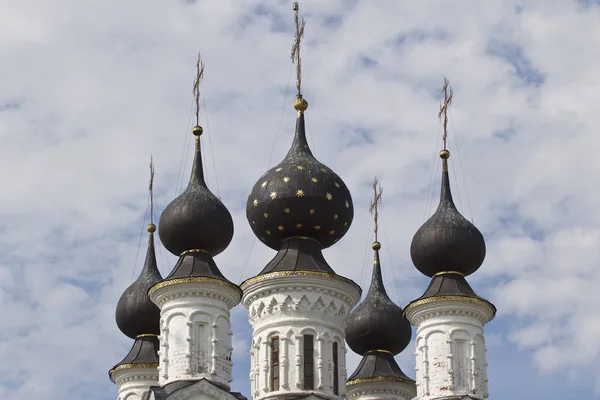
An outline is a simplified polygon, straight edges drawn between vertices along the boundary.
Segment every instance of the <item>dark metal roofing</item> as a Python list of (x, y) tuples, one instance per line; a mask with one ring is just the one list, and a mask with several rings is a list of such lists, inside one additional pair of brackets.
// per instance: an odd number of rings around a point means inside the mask
[(372, 350), (385, 350), (393, 354), (398, 354), (407, 347), (411, 340), (412, 332), (410, 323), (404, 318), (402, 308), (394, 303), (387, 294), (382, 278), (379, 253), (380, 244), (376, 241), (373, 245), (375, 255), (371, 285), (364, 301), (360, 304), (350, 313), (345, 331), (346, 341), (351, 349), (358, 354), (363, 355)]
[(449, 182), (447, 158), (443, 158), (442, 163), (443, 167), (440, 202), (436, 211), (419, 229), (414, 236), (410, 249), (412, 261), (418, 270), (428, 276), (432, 277), (436, 274), (446, 271), (454, 271), (459, 272), (466, 276), (476, 271), (484, 261), (486, 250), (485, 241), (480, 231), (469, 221), (460, 214), (453, 201)]
[(147, 293), (150, 287), (162, 280), (160, 273), (157, 266), (154, 243), (154, 235), (151, 231), (149, 235), (147, 252), (144, 266), (139, 276), (123, 293), (117, 304), (115, 315), (116, 321), (119, 328), (124, 334), (133, 339), (142, 334), (159, 334), (159, 330), (160, 310), (150, 299)]
[(403, 372), (396, 362), (393, 355), (388, 352), (373, 350), (364, 355), (355, 372), (348, 378), (347, 382), (358, 379), (373, 378), (383, 377), (394, 378), (414, 383), (415, 381), (403, 373)]
[(319, 271), (329, 273), (335, 273), (324, 258), (321, 249), (321, 245), (315, 240), (307, 238), (293, 238), (282, 241), (281, 248), (276, 255), (258, 275), (279, 271)]
[(298, 111), (295, 135), (292, 146), (283, 161), (265, 173), (254, 186), (247, 201), (247, 218), (255, 235), (272, 249), (279, 250), (286, 239), (299, 236), (312, 238), (318, 241), (323, 249), (329, 247), (345, 235), (353, 221), (353, 206), (350, 192), (339, 176), (329, 168), (314, 158), (306, 140), (304, 112)]
[(466, 280), (464, 276), (454, 273), (446, 273), (434, 276), (428, 287), (423, 295), (409, 304), (409, 305), (427, 298), (450, 296), (473, 298), (480, 300), (489, 304), (493, 309), (496, 314), (496, 308), (492, 303), (476, 294)]
[(159, 358), (157, 353), (159, 349), (159, 341), (157, 336), (151, 335), (147, 335), (136, 338), (132, 347), (126, 357), (112, 368), (109, 372), (109, 377), (112, 382), (112, 372), (118, 367), (122, 365), (133, 364), (154, 364), (158, 365), (159, 361)]
[(178, 257), (187, 250), (203, 250), (214, 256), (222, 252), (229, 244), (233, 236), (234, 229), (231, 215), (224, 205), (208, 188), (204, 179), (200, 146), (200, 138), (196, 135), (195, 157), (190, 180), (186, 189), (165, 208), (161, 215), (159, 223), (159, 237), (166, 249)]

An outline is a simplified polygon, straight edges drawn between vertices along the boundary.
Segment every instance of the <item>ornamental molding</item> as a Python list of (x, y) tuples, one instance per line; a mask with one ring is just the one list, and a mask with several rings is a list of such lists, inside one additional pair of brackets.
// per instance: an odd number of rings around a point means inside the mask
[[(249, 319), (252, 324), (257, 320), (264, 318), (266, 316), (271, 316), (279, 314), (293, 313), (297, 314), (310, 313), (314, 316), (315, 312), (327, 316), (335, 317), (345, 321), (347, 318), (349, 311), (345, 304), (339, 305), (333, 300), (326, 302), (321, 295), (316, 300), (311, 302), (307, 296), (303, 295), (299, 298), (293, 298), (288, 294), (282, 301), (278, 301), (276, 297), (271, 297), (270, 300), (253, 302), (249, 310)], [(307, 293), (300, 289), (297, 292)]]
[(240, 301), (240, 295), (238, 291), (227, 286), (223, 285), (188, 282), (161, 287), (154, 286), (149, 293), (152, 300), (161, 310), (166, 303), (185, 298), (196, 297), (219, 300), (227, 305), (228, 309), (233, 309)]
[(416, 390), (411, 390), (407, 388), (394, 388), (390, 387), (378, 388), (372, 386), (361, 388), (356, 386), (352, 388), (349, 387), (347, 395), (348, 399), (355, 400), (359, 400), (364, 397), (376, 395), (383, 397), (393, 398), (397, 398), (409, 400), (414, 398), (416, 395)]
[(436, 299), (436, 301), (417, 303), (412, 303), (410, 309), (408, 306), (405, 312), (406, 318), (417, 328), (424, 322), (433, 318), (449, 316), (461, 316), (475, 319), (479, 321), (482, 326), (489, 322), (493, 316), (493, 309), (487, 302), (468, 302), (461, 299)]

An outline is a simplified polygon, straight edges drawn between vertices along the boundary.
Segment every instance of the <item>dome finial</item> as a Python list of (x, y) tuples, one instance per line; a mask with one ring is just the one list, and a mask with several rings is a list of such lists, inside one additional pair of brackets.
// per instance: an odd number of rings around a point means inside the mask
[(204, 65), (202, 61), (200, 53), (199, 52), (196, 64), (197, 70), (196, 77), (194, 82), (193, 91), (195, 96), (196, 114), (195, 112), (196, 120), (196, 124), (193, 129), (193, 133), (197, 138), (201, 135), (203, 131), (202, 127), (200, 127), (199, 122), (200, 97), (200, 83), (203, 78), (204, 69)]
[(296, 63), (297, 87), (297, 95), (294, 103), (294, 107), (298, 112), (302, 112), (306, 110), (308, 106), (307, 101), (303, 97), (301, 91), (301, 58), (300, 54), (301, 44), (301, 40), (304, 34), (305, 22), (303, 17), (300, 21), (298, 12), (299, 8), (298, 2), (293, 2), (293, 8), (295, 16), (295, 37), (291, 52), (291, 60)]
[(376, 176), (373, 182), (373, 186), (374, 196), (372, 201), (370, 205), (369, 211), (373, 218), (374, 222), (374, 242), (372, 246), (373, 250), (378, 250), (381, 246), (378, 240), (378, 228), (379, 214), (378, 207), (381, 202), (381, 199), (383, 191), (381, 186)]
[(447, 115), (448, 108), (451, 104), (453, 96), (453, 89), (449, 86), (449, 82), (447, 78), (444, 78), (444, 85), (442, 89), (444, 93), (444, 99), (443, 103), (441, 103), (439, 112), (438, 117), (443, 123), (443, 149), (440, 153), (440, 157), (443, 159), (448, 159), (450, 155), (449, 151), (447, 149), (447, 124), (448, 120)]

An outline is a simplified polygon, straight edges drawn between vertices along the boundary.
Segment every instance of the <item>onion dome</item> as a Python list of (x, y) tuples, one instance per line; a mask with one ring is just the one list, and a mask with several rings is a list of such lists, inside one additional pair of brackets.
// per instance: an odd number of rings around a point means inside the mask
[(156, 229), (155, 224), (149, 224), (147, 228), (149, 235), (147, 252), (144, 266), (139, 276), (124, 292), (118, 302), (115, 315), (117, 324), (120, 330), (127, 336), (134, 339), (140, 335), (152, 334), (159, 335), (159, 330), (160, 310), (150, 299), (147, 293), (151, 287), (162, 280), (157, 264), (155, 253), (154, 238), (154, 233)]
[(139, 335), (136, 339), (130, 351), (124, 359), (113, 367), (109, 372), (109, 377), (114, 383), (113, 376), (112, 378), (114, 372), (120, 369), (136, 367), (141, 368), (156, 368), (159, 364), (158, 352), (159, 348), (159, 341), (157, 336), (152, 334), (145, 335)]
[(208, 188), (204, 179), (200, 146), (200, 136), (204, 130), (199, 126), (194, 126), (193, 133), (196, 137), (195, 154), (190, 181), (186, 189), (165, 208), (161, 215), (159, 223), (159, 237), (165, 248), (175, 255), (180, 256), (184, 251), (199, 250), (214, 256), (222, 252), (231, 242), (233, 235), (233, 223), (231, 215), (224, 205)]
[(297, 111), (296, 129), (292, 145), (284, 160), (266, 172), (254, 186), (248, 198), (246, 214), (254, 234), (272, 249), (279, 250), (287, 239), (300, 237), (314, 239), (322, 249), (329, 247), (345, 235), (351, 225), (353, 217), (353, 206), (350, 192), (340, 177), (314, 157), (306, 141), (304, 112), (309, 104), (299, 95), (293, 106)]
[(371, 285), (364, 301), (350, 313), (345, 331), (346, 341), (351, 349), (360, 355), (364, 355), (373, 350), (382, 350), (389, 353), (392, 358), (407, 347), (411, 339), (412, 332), (410, 323), (403, 316), (403, 310), (390, 299), (385, 289), (382, 278), (379, 253), (380, 243), (375, 241), (372, 246), (375, 256)]
[(412, 261), (418, 270), (429, 277), (448, 271), (460, 273), (464, 276), (470, 275), (480, 267), (484, 260), (486, 252), (485, 241), (480, 231), (470, 222), (459, 213), (453, 201), (450, 188), (447, 159), (451, 156), (448, 150), (443, 150), (439, 153), (442, 160), (442, 177), (440, 203), (436, 211), (419, 229), (414, 236), (410, 249)]

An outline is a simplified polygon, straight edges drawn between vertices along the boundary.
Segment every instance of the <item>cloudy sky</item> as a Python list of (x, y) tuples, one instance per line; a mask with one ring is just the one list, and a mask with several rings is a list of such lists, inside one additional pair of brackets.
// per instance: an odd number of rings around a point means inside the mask
[[(424, 291), (428, 281), (413, 268), (408, 254), (412, 235), (435, 208), (438, 193), (440, 124), (437, 117), (443, 77), (448, 76), (455, 91), (449, 126), (452, 184), (459, 208), (483, 231), (488, 247), (486, 262), (469, 280), (477, 292), (497, 304), (499, 316), (486, 327), (491, 399), (543, 399), (600, 398), (600, 280), (599, 258), (600, 226), (598, 150), (600, 126), (600, 2), (591, 0), (388, 1), (306, 0), (299, 5), (307, 23), (303, 54), (305, 98), (309, 101), (308, 138), (316, 156), (343, 177), (354, 197), (356, 218), (347, 236), (324, 254), (336, 271), (366, 287), (370, 273), (370, 184), (377, 174), (385, 190), (381, 213), (384, 273), (390, 295), (404, 306)], [(192, 153), (192, 89), (197, 51), (201, 51), (206, 67), (201, 118), (206, 173), (211, 190), (219, 194), (235, 219), (234, 241), (216, 260), (226, 277), (237, 283), (259, 272), (275, 253), (255, 240), (244, 216), (247, 193), (261, 174), (283, 157), (292, 139), (294, 79), (288, 54), (293, 40), (293, 16), (290, 0), (155, 1), (0, 0), (0, 396), (4, 399), (116, 399), (116, 387), (108, 381), (107, 371), (128, 352), (131, 342), (115, 327), (115, 302), (141, 269), (146, 237), (140, 239), (147, 202), (148, 164), (151, 153), (156, 163), (156, 209), (162, 210), (188, 180)], [(235, 358), (233, 388), (249, 394), (248, 374), (250, 329), (244, 307), (233, 310)], [(397, 359), (404, 370), (414, 377), (414, 362), (411, 347)], [(175, 258), (159, 247), (158, 260), (164, 276), (174, 264)], [(349, 351), (349, 371), (359, 360)]]

